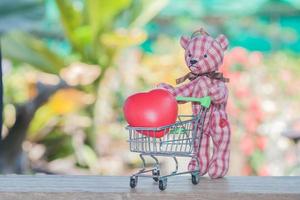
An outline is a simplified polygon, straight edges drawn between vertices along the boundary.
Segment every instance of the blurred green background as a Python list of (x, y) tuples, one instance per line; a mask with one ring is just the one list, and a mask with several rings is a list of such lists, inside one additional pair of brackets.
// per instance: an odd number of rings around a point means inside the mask
[[(230, 43), (221, 71), (231, 80), (228, 85), (230, 92), (228, 107), (232, 130), (231, 157), (229, 175), (300, 175), (300, 144), (298, 140), (300, 136), (300, 37), (300, 1), (296, 0), (188, 0), (184, 1), (166, 0), (14, 0), (0, 0), (0, 23), (1, 47), (3, 52), (4, 108), (3, 140), (0, 147), (0, 173), (94, 174), (113, 175), (126, 175), (132, 173), (141, 164), (136, 154), (130, 153), (126, 142), (127, 136), (121, 105), (129, 94), (154, 88), (160, 81), (175, 85), (175, 79), (186, 73), (183, 52), (179, 44), (179, 37), (184, 34), (189, 35), (196, 29), (203, 27), (214, 37), (221, 33), (228, 36)], [(183, 113), (190, 113), (189, 105), (185, 105), (179, 110)], [(162, 160), (163, 165), (168, 168), (168, 160)]]

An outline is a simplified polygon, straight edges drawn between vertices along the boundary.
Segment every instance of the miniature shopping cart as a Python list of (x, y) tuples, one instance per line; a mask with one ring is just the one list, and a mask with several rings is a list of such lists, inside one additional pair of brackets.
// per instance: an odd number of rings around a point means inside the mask
[[(201, 111), (196, 115), (178, 115), (178, 120), (176, 123), (169, 125), (155, 128), (139, 127), (135, 127), (127, 126), (126, 128), (129, 132), (129, 141), (130, 151), (133, 152), (140, 153), (140, 157), (143, 163), (143, 168), (130, 177), (130, 187), (135, 188), (138, 181), (138, 177), (148, 177), (153, 178), (154, 181), (159, 183), (158, 185), (160, 190), (165, 190), (167, 186), (167, 178), (171, 176), (186, 174), (191, 174), (192, 183), (196, 185), (200, 181), (199, 168), (199, 160), (196, 155), (196, 153), (199, 149), (202, 137), (204, 121), (207, 111), (210, 106), (211, 100), (209, 96), (201, 98), (185, 97), (176, 97), (177, 101), (196, 102), (201, 105)], [(156, 156), (172, 157), (174, 159), (176, 167), (172, 173), (162, 176), (160, 173), (160, 167), (159, 162)], [(178, 172), (178, 162), (176, 157), (191, 157), (195, 159), (197, 163), (197, 166), (194, 171), (190, 171)], [(155, 162), (153, 168), (147, 169), (146, 166), (145, 156), (151, 157)], [(147, 136), (147, 134), (153, 136), (153, 133), (160, 133), (164, 130), (164, 136), (159, 138)], [(196, 143), (198, 146), (194, 147)]]

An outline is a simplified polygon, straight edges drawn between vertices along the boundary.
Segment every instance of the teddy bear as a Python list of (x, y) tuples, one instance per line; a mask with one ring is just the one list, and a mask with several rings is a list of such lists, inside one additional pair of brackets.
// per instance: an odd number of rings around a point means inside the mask
[[(174, 96), (199, 97), (210, 96), (212, 102), (210, 107), (207, 112), (204, 122), (202, 134), (199, 127), (197, 131), (197, 138), (194, 143), (194, 150), (197, 156), (192, 158), (188, 165), (188, 170), (192, 171), (200, 169), (199, 170), (200, 177), (207, 173), (212, 178), (220, 178), (226, 175), (228, 171), (230, 153), (229, 148), (231, 131), (226, 111), (226, 107), (228, 96), (228, 89), (226, 83), (230, 79), (224, 78), (222, 73), (217, 72), (223, 61), (224, 53), (229, 44), (228, 39), (222, 34), (215, 39), (208, 34), (203, 28), (201, 28), (193, 33), (191, 37), (182, 36), (180, 39), (180, 43), (185, 52), (185, 62), (190, 71), (189, 73), (182, 77), (177, 79), (176, 83), (181, 85), (178, 87), (174, 87), (168, 84), (164, 83), (159, 84), (158, 87), (170, 91)], [(197, 103), (192, 103), (192, 110), (194, 115), (196, 115), (200, 112), (201, 106)], [(212, 139), (213, 147), (212, 156), (210, 153), (210, 138)], [(180, 84), (187, 80), (190, 80), (186, 84)]]

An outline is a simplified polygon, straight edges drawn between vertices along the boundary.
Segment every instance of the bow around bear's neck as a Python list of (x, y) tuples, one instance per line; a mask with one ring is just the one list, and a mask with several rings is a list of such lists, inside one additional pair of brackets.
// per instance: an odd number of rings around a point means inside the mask
[(183, 82), (187, 79), (189, 79), (191, 81), (201, 76), (205, 76), (211, 79), (219, 80), (220, 81), (225, 82), (229, 82), (229, 79), (224, 77), (223, 74), (223, 73), (218, 72), (214, 71), (213, 72), (209, 72), (201, 74), (195, 74), (191, 72), (190, 72), (183, 76), (177, 79), (176, 80), (176, 84), (179, 84)]

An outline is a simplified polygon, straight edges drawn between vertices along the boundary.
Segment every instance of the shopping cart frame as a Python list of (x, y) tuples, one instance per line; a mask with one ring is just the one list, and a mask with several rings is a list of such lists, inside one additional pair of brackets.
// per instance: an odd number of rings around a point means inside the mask
[[(196, 115), (178, 115), (178, 120), (173, 124), (165, 126), (153, 128), (145, 127), (135, 127), (127, 126), (126, 128), (129, 132), (129, 137), (128, 141), (130, 150), (132, 152), (139, 153), (139, 156), (142, 161), (142, 167), (138, 172), (133, 174), (130, 178), (130, 187), (135, 188), (138, 181), (138, 177), (153, 178), (154, 182), (158, 182), (159, 190), (165, 190), (167, 186), (167, 178), (173, 176), (187, 174), (191, 174), (192, 182), (194, 185), (198, 184), (200, 179), (199, 170), (200, 162), (196, 154), (197, 150), (199, 150), (203, 132), (204, 121), (206, 116), (207, 111), (210, 107), (211, 101), (210, 96), (200, 98), (188, 97), (176, 97), (176, 100), (180, 102), (195, 102), (200, 104), (201, 106), (200, 112)], [(175, 170), (169, 174), (163, 175), (160, 174), (160, 165), (157, 156), (162, 157), (172, 157), (175, 163)], [(195, 170), (189, 171), (178, 172), (178, 162), (177, 157), (190, 157), (195, 159), (197, 164)], [(146, 164), (145, 156), (152, 158), (155, 162), (152, 168), (147, 169)], [(160, 138), (150, 137), (148, 133), (155, 133), (165, 131), (164, 136)], [(200, 141), (195, 143), (198, 138)], [(193, 144), (199, 145), (197, 147)]]

